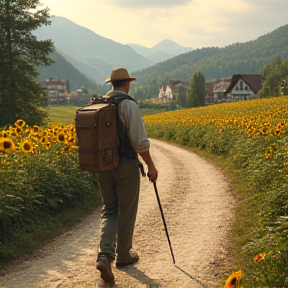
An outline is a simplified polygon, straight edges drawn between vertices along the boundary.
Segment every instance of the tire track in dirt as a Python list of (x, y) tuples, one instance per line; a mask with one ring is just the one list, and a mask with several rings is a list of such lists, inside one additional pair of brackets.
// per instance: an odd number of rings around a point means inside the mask
[[(143, 178), (141, 184), (140, 201), (134, 236), (134, 249), (140, 253), (140, 261), (135, 265), (119, 269), (113, 268), (116, 279), (116, 288), (140, 287), (148, 287), (153, 282), (160, 287), (173, 288), (219, 287), (219, 282), (230, 269), (229, 265), (230, 261), (226, 240), (232, 223), (234, 201), (224, 175), (220, 169), (198, 156), (186, 150), (159, 140), (152, 139), (151, 144), (152, 155), (159, 172), (159, 177), (157, 185), (177, 266), (184, 270), (186, 274), (174, 266), (152, 183)], [(29, 260), (13, 267), (11, 271), (0, 277), (0, 287), (11, 288), (36, 288), (104, 287), (95, 268), (95, 261), (99, 239), (98, 229), (100, 218), (100, 207), (94, 213), (73, 229), (55, 240), (45, 247)]]

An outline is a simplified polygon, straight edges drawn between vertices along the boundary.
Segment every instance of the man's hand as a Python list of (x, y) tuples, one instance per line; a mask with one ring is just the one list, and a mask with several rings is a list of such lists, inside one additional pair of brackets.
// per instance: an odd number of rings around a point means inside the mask
[(153, 167), (149, 168), (148, 166), (148, 176), (150, 181), (152, 182), (156, 182), (158, 177), (158, 172), (156, 168), (155, 167), (154, 165)]
[(149, 149), (148, 151), (140, 152), (139, 153), (139, 154), (144, 161), (148, 167), (148, 176), (150, 181), (155, 183), (158, 177), (158, 172), (156, 168), (150, 155)]

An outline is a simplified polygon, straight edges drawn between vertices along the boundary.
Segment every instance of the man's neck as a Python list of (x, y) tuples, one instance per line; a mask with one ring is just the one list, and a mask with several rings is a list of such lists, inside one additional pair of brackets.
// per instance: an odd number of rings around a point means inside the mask
[(118, 92), (127, 94), (128, 93), (124, 90), (120, 88), (116, 88), (118, 89), (113, 89), (110, 91), (114, 92)]

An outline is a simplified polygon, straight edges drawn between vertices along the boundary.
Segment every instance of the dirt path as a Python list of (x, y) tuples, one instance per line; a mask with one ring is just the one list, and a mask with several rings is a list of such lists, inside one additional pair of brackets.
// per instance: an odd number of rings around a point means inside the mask
[[(140, 261), (133, 266), (117, 269), (113, 267), (117, 288), (160, 287), (194, 288), (201, 287), (222, 287), (218, 285), (226, 272), (230, 273), (230, 260), (226, 240), (231, 226), (234, 201), (224, 175), (221, 170), (200, 157), (179, 147), (156, 140), (152, 140), (152, 154), (159, 171), (157, 186), (171, 241), (177, 267), (173, 263), (161, 216), (152, 184), (146, 179), (142, 178), (139, 210), (136, 224), (133, 249), (140, 253)], [(14, 268), (12, 272), (0, 277), (0, 288), (32, 288), (105, 287), (101, 281), (98, 272), (95, 268), (95, 260), (99, 239), (98, 231), (100, 215), (100, 208), (93, 214), (72, 230), (66, 233), (45, 247), (38, 255)]]

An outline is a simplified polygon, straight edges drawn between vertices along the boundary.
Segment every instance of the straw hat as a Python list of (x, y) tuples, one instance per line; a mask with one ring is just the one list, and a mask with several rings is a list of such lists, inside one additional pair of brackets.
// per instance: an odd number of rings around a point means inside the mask
[(137, 79), (133, 77), (130, 77), (128, 71), (124, 68), (118, 68), (120, 69), (113, 70), (110, 77), (105, 80), (106, 83), (113, 81), (124, 80), (126, 80), (133, 81)]

